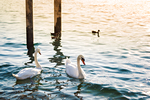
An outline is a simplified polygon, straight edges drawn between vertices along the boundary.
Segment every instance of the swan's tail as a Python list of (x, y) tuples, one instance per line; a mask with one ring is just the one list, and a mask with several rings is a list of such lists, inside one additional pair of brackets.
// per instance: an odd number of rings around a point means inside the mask
[(17, 80), (18, 76), (14, 74), (12, 74)]

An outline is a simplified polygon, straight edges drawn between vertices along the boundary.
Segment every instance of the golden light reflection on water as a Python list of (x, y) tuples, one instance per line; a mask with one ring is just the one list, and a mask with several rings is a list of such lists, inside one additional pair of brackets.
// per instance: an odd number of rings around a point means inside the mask
[[(109, 24), (113, 24), (110, 22), (114, 20), (115, 24), (123, 24), (131, 26), (135, 25), (144, 26), (150, 23), (150, 16), (149, 18), (150, 12), (150, 1), (146, 0), (93, 0), (62, 0), (62, 18), (63, 22), (73, 22), (76, 20), (82, 21), (83, 23), (84, 24), (93, 23), (93, 27), (95, 30), (95, 26), (97, 30), (98, 28), (98, 26), (96, 26), (97, 24), (101, 26), (106, 26), (106, 21), (109, 21), (108, 25)], [(54, 8), (53, 3), (54, 5), (54, 0), (35, 0), (33, 1), (35, 22), (36, 22), (40, 21), (35, 17), (41, 17), (40, 20), (43, 20), (45, 21), (44, 18), (50, 18), (51, 22), (53, 22), (53, 18)], [(8, 0), (9, 4), (9, 5), (2, 3), (2, 5), (6, 5), (6, 8), (10, 9), (10, 8), (14, 11), (21, 10), (23, 16), (24, 13), (25, 15), (25, 1), (23, 0), (21, 2), (21, 4), (16, 2), (16, 3), (10, 2), (12, 1)], [(88, 28), (92, 26), (88, 26), (87, 28)], [(17, 6), (17, 10), (16, 8)], [(68, 15), (69, 13), (69, 17)]]

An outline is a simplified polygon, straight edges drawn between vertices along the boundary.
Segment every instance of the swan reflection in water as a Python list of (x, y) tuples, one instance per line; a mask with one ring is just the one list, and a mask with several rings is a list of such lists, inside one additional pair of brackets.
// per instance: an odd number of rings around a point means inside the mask
[[(18, 90), (19, 93), (26, 93), (26, 91), (31, 91), (32, 92), (38, 91), (39, 86), (43, 83), (40, 83), (40, 80), (42, 80), (41, 75), (38, 75), (32, 78), (29, 78), (24, 80), (16, 80), (16, 83), (11, 87), (20, 88), (21, 90)], [(22, 90), (22, 89), (24, 89)], [(19, 96), (18, 97), (19, 97)]]
[(79, 96), (80, 92), (81, 94), (82, 89), (80, 88), (84, 87), (84, 83), (85, 85), (84, 81), (85, 83), (84, 79), (80, 79), (72, 78), (73, 79), (69, 79), (68, 82), (71, 81), (72, 83), (73, 84), (77, 86), (77, 90), (78, 91), (74, 92), (74, 96), (75, 96), (81, 100), (83, 99), (83, 96)]

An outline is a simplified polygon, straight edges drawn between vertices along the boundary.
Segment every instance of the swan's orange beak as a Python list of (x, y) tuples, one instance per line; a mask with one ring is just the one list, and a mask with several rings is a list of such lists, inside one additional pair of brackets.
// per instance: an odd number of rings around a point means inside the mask
[(38, 53), (41, 55), (41, 52)]
[(81, 60), (84, 65), (85, 65), (84, 59)]

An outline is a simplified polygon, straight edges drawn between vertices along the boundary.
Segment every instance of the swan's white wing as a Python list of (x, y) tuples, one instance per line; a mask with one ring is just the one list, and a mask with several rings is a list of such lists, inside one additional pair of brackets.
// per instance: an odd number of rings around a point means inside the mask
[(72, 64), (67, 64), (66, 67), (66, 73), (70, 76), (76, 78), (78, 78), (78, 70), (76, 65)]
[(26, 68), (24, 69), (23, 69), (18, 73), (15, 75), (19, 78), (17, 79), (22, 79), (31, 78), (36, 75), (39, 74), (40, 74), (41, 70), (36, 68)]

